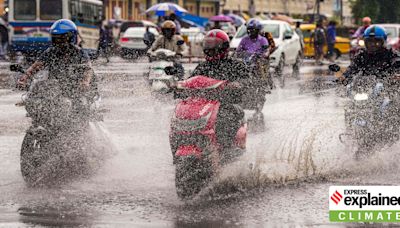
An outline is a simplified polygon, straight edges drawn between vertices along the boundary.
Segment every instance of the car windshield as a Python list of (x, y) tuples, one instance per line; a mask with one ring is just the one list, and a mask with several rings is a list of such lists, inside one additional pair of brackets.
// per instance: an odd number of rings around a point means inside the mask
[(41, 0), (40, 3), (40, 19), (45, 20), (57, 20), (62, 18), (62, 0)]
[[(263, 24), (263, 30), (264, 32), (268, 32), (272, 34), (273, 38), (279, 38), (280, 30), (280, 29), (278, 24)], [(236, 36), (236, 38), (241, 38), (247, 35), (247, 31), (246, 26), (241, 26)]]
[(14, 0), (14, 19), (19, 20), (35, 20), (36, 18), (36, 1), (28, 0)]

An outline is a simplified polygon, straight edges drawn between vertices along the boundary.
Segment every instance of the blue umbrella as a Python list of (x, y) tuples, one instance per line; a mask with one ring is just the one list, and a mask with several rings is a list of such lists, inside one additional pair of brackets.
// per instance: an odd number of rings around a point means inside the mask
[(147, 12), (145, 13), (154, 12), (159, 16), (164, 16), (167, 11), (171, 11), (176, 13), (179, 14), (188, 12), (187, 10), (183, 8), (176, 4), (172, 3), (161, 3), (154, 5), (145, 11)]

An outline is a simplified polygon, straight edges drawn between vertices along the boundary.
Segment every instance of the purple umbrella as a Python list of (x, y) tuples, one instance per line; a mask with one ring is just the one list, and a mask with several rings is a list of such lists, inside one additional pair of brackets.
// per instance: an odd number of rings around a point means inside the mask
[(238, 15), (234, 14), (229, 14), (225, 16), (228, 16), (232, 19), (234, 24), (236, 25), (234, 26), (239, 26), (237, 27), (241, 26), (241, 25), (246, 23), (245, 19)]
[(210, 21), (219, 22), (231, 22), (233, 21), (232, 18), (231, 18), (228, 16), (220, 14), (221, 15), (212, 16), (210, 19)]

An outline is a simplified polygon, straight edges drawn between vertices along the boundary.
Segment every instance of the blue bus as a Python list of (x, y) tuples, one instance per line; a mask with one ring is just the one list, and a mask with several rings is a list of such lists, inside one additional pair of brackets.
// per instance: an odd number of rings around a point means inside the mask
[(9, 23), (10, 27), (9, 34), (10, 39), (9, 52), (12, 55), (19, 52), (26, 54), (34, 55), (43, 51), (50, 46), (51, 40), (49, 30), (54, 21), (62, 18), (71, 20), (75, 22), (79, 31), (79, 36), (78, 41), (85, 50), (94, 51), (97, 49), (97, 42), (99, 38), (99, 30), (100, 22), (103, 17), (103, 3), (99, 0), (9, 0)]

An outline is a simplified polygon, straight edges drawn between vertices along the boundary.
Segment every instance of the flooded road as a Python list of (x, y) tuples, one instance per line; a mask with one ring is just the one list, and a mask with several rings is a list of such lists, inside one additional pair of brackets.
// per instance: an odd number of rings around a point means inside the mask
[[(25, 109), (13, 105), (20, 100), (21, 93), (6, 88), (0, 89), (0, 227), (37, 227), (57, 225), (92, 227), (266, 227), (288, 225), (321, 226), (330, 225), (328, 217), (328, 190), (330, 185), (399, 184), (400, 180), (396, 174), (399, 170), (397, 164), (399, 145), (384, 149), (367, 160), (360, 162), (353, 161), (353, 146), (340, 143), (338, 135), (344, 132), (343, 99), (337, 96), (334, 89), (328, 86), (321, 91), (313, 88), (314, 78), (325, 77), (325, 70), (320, 67), (308, 66), (302, 67), (302, 80), (289, 79), (285, 88), (274, 90), (268, 98), (264, 109), (266, 132), (249, 134), (246, 154), (237, 161), (224, 167), (212, 183), (194, 199), (187, 202), (180, 201), (176, 196), (174, 183), (175, 173), (168, 139), (169, 123), (175, 101), (152, 96), (142, 75), (148, 66), (144, 63), (134, 64), (116, 58), (107, 65), (98, 62), (95, 70), (102, 79), (100, 88), (103, 95), (104, 121), (96, 125), (95, 129), (110, 140), (108, 156), (97, 173), (87, 177), (78, 178), (67, 184), (50, 188), (27, 188), (21, 176), (19, 164), (19, 152), (24, 134), (29, 124)], [(185, 65), (186, 70), (193, 69), (194, 65)]]

